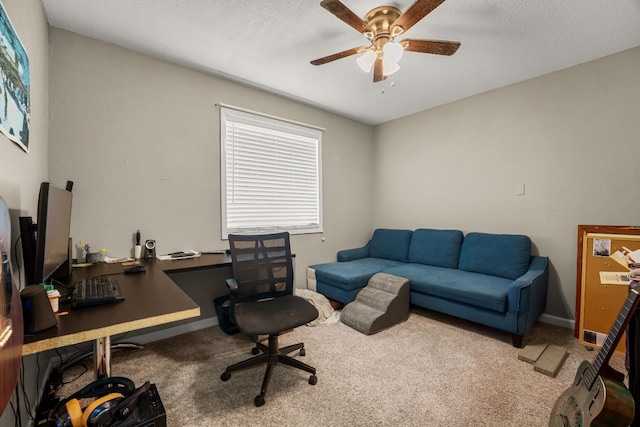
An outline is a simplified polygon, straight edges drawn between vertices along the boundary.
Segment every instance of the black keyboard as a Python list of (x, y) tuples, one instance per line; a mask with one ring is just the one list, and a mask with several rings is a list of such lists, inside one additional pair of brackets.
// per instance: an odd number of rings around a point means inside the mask
[(72, 307), (82, 307), (119, 302), (125, 299), (124, 294), (117, 280), (109, 276), (96, 276), (80, 280), (74, 283), (74, 287), (71, 299)]

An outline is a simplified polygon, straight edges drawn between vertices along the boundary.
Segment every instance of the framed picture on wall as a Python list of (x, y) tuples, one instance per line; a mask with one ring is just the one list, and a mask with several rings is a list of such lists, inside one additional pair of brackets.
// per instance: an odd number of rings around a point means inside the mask
[(28, 55), (15, 31), (2, 3), (0, 2), (0, 127), (1, 132), (21, 147), (26, 153), (29, 149), (30, 103), (30, 76)]

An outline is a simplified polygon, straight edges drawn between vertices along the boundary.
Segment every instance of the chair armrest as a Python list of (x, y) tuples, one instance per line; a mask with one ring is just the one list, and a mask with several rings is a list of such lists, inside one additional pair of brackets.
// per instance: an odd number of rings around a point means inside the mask
[(230, 302), (229, 309), (229, 317), (233, 323), (235, 322), (234, 318), (235, 311), (236, 299), (238, 292), (238, 286), (237, 281), (233, 278), (229, 278), (225, 280), (227, 285), (230, 290), (229, 301)]
[(517, 334), (521, 335), (527, 332), (533, 325), (544, 311), (546, 305), (548, 284), (549, 268), (548, 257), (532, 256), (530, 265), (528, 271), (522, 276), (511, 283), (508, 293), (508, 311), (515, 315), (517, 324), (515, 329)]
[(337, 256), (338, 262), (346, 262), (369, 257), (369, 250), (370, 242), (368, 242), (366, 246), (359, 248), (349, 249), (338, 251)]
[(226, 283), (229, 288), (232, 295), (233, 295), (237, 294), (238, 290), (238, 285), (235, 279), (233, 278), (228, 278), (227, 280), (226, 278)]

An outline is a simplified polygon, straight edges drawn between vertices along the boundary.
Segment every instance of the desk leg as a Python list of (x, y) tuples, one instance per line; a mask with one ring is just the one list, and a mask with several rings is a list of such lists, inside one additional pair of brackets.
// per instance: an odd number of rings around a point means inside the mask
[(111, 345), (110, 336), (95, 339), (94, 346), (94, 372), (95, 380), (108, 377), (111, 375)]

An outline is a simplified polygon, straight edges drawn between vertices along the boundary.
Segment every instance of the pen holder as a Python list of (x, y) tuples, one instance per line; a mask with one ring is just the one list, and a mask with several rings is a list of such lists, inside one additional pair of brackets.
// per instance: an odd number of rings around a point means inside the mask
[(86, 256), (86, 262), (89, 263), (96, 263), (101, 261), (101, 253), (97, 252), (98, 253), (87, 253)]
[(61, 295), (59, 291), (57, 290), (50, 290), (48, 291), (47, 292), (48, 298), (52, 308), (53, 312), (56, 313), (59, 311), (59, 299)]

